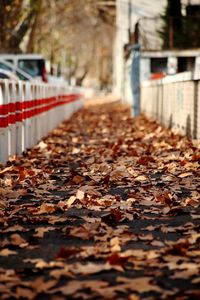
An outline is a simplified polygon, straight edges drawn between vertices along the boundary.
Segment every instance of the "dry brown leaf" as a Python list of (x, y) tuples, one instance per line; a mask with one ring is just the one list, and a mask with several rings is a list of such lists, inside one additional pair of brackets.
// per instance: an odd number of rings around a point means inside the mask
[(13, 234), (10, 236), (11, 244), (18, 246), (20, 246), (22, 248), (27, 246), (28, 244), (26, 240), (19, 235), (20, 234), (14, 233), (16, 234)]
[(85, 275), (94, 274), (104, 271), (108, 271), (112, 269), (113, 269), (113, 265), (112, 267), (109, 263), (98, 264), (90, 262), (86, 264), (84, 264), (76, 263), (72, 265), (72, 267), (70, 269), (72, 273), (77, 274)]
[(83, 183), (85, 179), (84, 178), (84, 177), (79, 175), (75, 175), (72, 180), (72, 181), (74, 184), (78, 184)]
[(60, 269), (55, 269), (55, 268), (49, 272), (49, 275), (57, 280), (58, 280), (62, 277), (68, 277), (72, 278), (76, 277), (70, 272), (72, 271), (70, 271), (68, 266), (64, 266), (62, 269), (58, 268)]
[(33, 213), (38, 215), (42, 214), (46, 214), (55, 212), (57, 208), (56, 207), (54, 204), (46, 203), (44, 201), (36, 212)]
[(3, 210), (7, 207), (7, 203), (3, 200), (0, 200), (0, 209)]
[(78, 148), (74, 147), (72, 150), (72, 154), (78, 154), (80, 152), (80, 148)]
[(62, 262), (54, 261), (46, 262), (41, 259), (41, 260), (36, 263), (35, 266), (37, 268), (41, 269), (48, 268), (63, 267), (64, 265), (64, 263)]
[(172, 204), (173, 203), (172, 198), (171, 192), (166, 190), (166, 191), (155, 193), (155, 199), (156, 201), (169, 206), (170, 208)]
[(15, 251), (10, 250), (6, 248), (1, 250), (0, 251), (0, 256), (6, 256), (4, 257), (12, 255), (16, 255), (18, 253)]
[(194, 263), (181, 262), (181, 264), (178, 260), (178, 262), (172, 262), (174, 261), (167, 263), (166, 266), (171, 270), (193, 270), (197, 271), (197, 265)]
[(16, 224), (16, 225), (8, 227), (8, 228), (3, 231), (6, 232), (26, 232), (29, 230), (24, 227), (20, 225)]
[(144, 175), (139, 175), (141, 176), (138, 176), (134, 179), (137, 181), (147, 181), (148, 179), (148, 177)]
[(166, 245), (161, 241), (157, 240), (153, 240), (151, 243), (152, 246), (160, 247), (164, 247)]
[(7, 167), (0, 171), (0, 175), (4, 175), (7, 171), (8, 172), (12, 171), (16, 168), (12, 166), (8, 167)]
[(185, 205), (187, 206), (187, 205), (191, 206), (196, 207), (200, 206), (200, 200), (188, 198), (186, 198), (184, 202)]
[(180, 178), (184, 178), (190, 176), (194, 175), (193, 174), (192, 172), (184, 172), (186, 173), (182, 173), (177, 176)]
[(199, 219), (200, 219), (200, 214), (192, 214), (194, 213), (190, 214), (192, 219), (194, 220)]
[(115, 266), (119, 266), (121, 267), (125, 264), (128, 259), (126, 256), (123, 256), (119, 253), (113, 253), (107, 257), (107, 262), (111, 265)]
[(57, 281), (55, 280), (51, 280), (45, 281), (43, 277), (37, 277), (35, 280), (30, 282), (30, 285), (33, 289), (35, 291), (38, 293), (46, 293), (57, 284)]
[(61, 248), (58, 253), (56, 257), (56, 259), (67, 259), (72, 256), (74, 256), (81, 251), (81, 249), (76, 247), (72, 247), (68, 248), (61, 247)]
[(50, 227), (51, 226), (47, 227), (39, 227), (35, 229), (36, 234), (35, 232), (33, 236), (35, 237), (42, 238), (43, 238), (45, 233), (56, 229), (54, 227)]
[(120, 241), (119, 237), (115, 237), (111, 239), (110, 242), (111, 252), (120, 252), (121, 250)]
[(128, 290), (135, 291), (141, 293), (153, 291), (160, 292), (162, 292), (162, 289), (151, 282), (152, 280), (152, 278), (148, 277), (130, 278), (122, 277), (117, 277), (116, 281), (120, 284), (122, 283), (123, 284), (122, 286), (125, 291)]
[(36, 294), (36, 293), (27, 288), (21, 287), (17, 287), (16, 291), (15, 294), (16, 292), (16, 297), (17, 299), (21, 299), (22, 298), (31, 300), (35, 298)]
[(170, 277), (173, 279), (184, 279), (188, 280), (191, 277), (195, 275), (198, 275), (199, 273), (198, 269), (197, 268), (195, 269), (187, 269), (182, 271), (181, 269), (181, 271), (176, 269), (174, 274)]
[(61, 292), (64, 296), (74, 295), (80, 290), (87, 289), (87, 288), (93, 291), (94, 289), (95, 291), (100, 289), (101, 290), (108, 286), (108, 282), (101, 280), (88, 280), (84, 281), (72, 280), (63, 286), (56, 288), (51, 291), (51, 293)]
[(148, 206), (152, 206), (154, 203), (150, 200), (143, 199), (145, 200), (140, 200), (139, 203), (141, 205)]
[(79, 200), (82, 200), (83, 199), (85, 194), (84, 191), (80, 190), (78, 190), (76, 194), (76, 198)]
[(67, 207), (70, 208), (74, 202), (75, 202), (77, 198), (75, 196), (71, 196), (68, 200), (66, 200)]
[(137, 294), (132, 294), (128, 296), (128, 300), (140, 300), (141, 299), (140, 296), (136, 295)]
[(147, 166), (149, 163), (154, 163), (155, 161), (153, 157), (151, 156), (143, 156), (139, 158), (137, 162), (139, 164)]
[(97, 231), (99, 227), (99, 223), (84, 223), (84, 224), (78, 227), (75, 227), (70, 230), (69, 235), (70, 236), (76, 237), (79, 238), (86, 240), (92, 238), (98, 233)]
[(191, 235), (192, 236), (188, 238), (188, 242), (191, 244), (195, 244), (196, 243), (199, 238), (200, 240), (200, 233), (194, 233)]
[(200, 277), (192, 279), (191, 283), (192, 282), (194, 284), (199, 284), (200, 282)]

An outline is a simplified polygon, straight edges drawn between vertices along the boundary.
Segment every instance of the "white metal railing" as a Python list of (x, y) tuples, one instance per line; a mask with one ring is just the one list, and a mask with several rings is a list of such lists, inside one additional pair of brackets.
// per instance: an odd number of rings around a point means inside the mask
[(83, 105), (81, 89), (78, 87), (71, 87), (38, 83), (34, 83), (18, 81), (0, 80), (0, 162), (4, 163), (8, 160), (9, 156), (22, 153), (25, 150), (33, 146), (50, 131), (58, 125), (59, 123), (68, 118)]
[(159, 80), (150, 80), (142, 83), (141, 88), (141, 109), (147, 116), (152, 117), (156, 119), (161, 123), (167, 127), (173, 128), (181, 133), (181, 134), (186, 135), (194, 139), (200, 140), (200, 81), (189, 72), (185, 73), (172, 76), (169, 76)]

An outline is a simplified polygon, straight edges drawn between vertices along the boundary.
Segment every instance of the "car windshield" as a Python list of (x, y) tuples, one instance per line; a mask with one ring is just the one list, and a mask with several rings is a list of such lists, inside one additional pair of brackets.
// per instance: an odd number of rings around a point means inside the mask
[(3, 73), (0, 71), (0, 78), (3, 79), (9, 79), (9, 76), (7, 74)]
[(29, 81), (30, 79), (22, 74), (21, 72), (16, 71), (16, 74), (19, 79), (25, 81)]
[(0, 68), (6, 70), (12, 70), (12, 68), (8, 66), (8, 65), (3, 63), (3, 62), (0, 61)]
[(42, 71), (44, 64), (44, 63), (43, 59), (35, 59), (31, 60), (27, 59), (22, 59), (18, 61), (18, 67), (29, 74), (30, 75), (34, 77), (38, 76), (42, 76)]

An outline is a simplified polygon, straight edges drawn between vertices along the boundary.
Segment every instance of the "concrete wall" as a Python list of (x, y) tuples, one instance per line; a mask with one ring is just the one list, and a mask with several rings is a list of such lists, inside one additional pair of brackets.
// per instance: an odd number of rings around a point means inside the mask
[(167, 127), (174, 129), (184, 135), (200, 140), (200, 80), (194, 80), (192, 74), (188, 72), (165, 78), (161, 80), (149, 81), (144, 82), (141, 87), (141, 110), (149, 117), (151, 117), (159, 121), (159, 122)]

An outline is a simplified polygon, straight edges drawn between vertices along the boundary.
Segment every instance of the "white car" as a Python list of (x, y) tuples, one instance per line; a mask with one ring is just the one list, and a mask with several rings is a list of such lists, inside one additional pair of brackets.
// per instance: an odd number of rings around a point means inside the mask
[(19, 80), (19, 78), (11, 71), (3, 69), (0, 68), (0, 79), (6, 79), (15, 80)]
[(5, 62), (11, 64), (14, 72), (17, 73), (19, 69), (20, 70), (25, 73), (34, 78), (34, 81), (47, 82), (47, 76), (46, 71), (45, 60), (42, 55), (38, 54), (31, 53), (29, 54), (10, 54), (4, 53), (6, 54), (0, 54), (0, 60)]
[[(9, 76), (7, 77), (13, 76), (13, 80), (15, 75), (15, 79), (27, 81), (33, 81), (34, 79), (34, 78), (25, 72), (18, 68), (14, 68), (12, 64), (8, 62), (1, 59), (0, 60), (0, 68), (2, 71), (2, 75), (3, 77), (3, 69), (5, 72), (4, 71), (5, 76)], [(7, 70), (7, 75), (6, 73)]]

